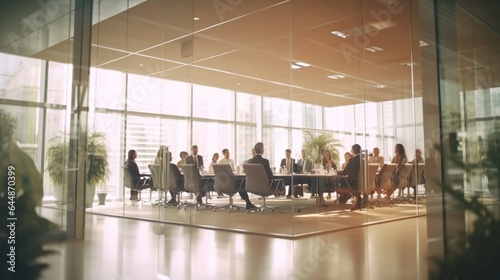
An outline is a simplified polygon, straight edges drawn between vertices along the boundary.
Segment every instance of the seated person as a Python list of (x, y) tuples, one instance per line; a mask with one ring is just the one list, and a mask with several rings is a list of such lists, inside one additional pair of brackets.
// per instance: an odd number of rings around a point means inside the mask
[[(264, 152), (264, 146), (262, 142), (257, 142), (259, 143), (256, 143), (254, 148), (255, 150), (255, 156), (250, 159), (247, 160), (247, 163), (257, 163), (262, 164), (266, 173), (267, 177), (268, 180), (272, 180), (274, 176), (272, 171), (270, 167), (269, 160), (262, 157), (262, 156)], [(279, 185), (273, 186), (275, 185), (271, 186), (271, 188), (275, 188), (279, 190), (284, 190), (284, 186), (277, 183)]]
[[(182, 189), (183, 184), (183, 180), (184, 180), (182, 175), (177, 167), (177, 165), (171, 162), (172, 160), (172, 154), (169, 152), (167, 152), (167, 161), (171, 163), (169, 163), (170, 172), (175, 172), (175, 174), (172, 174), (180, 181), (176, 182), (178, 187), (179, 185)], [(168, 204), (175, 205), (177, 204), (177, 200), (176, 198), (178, 194), (178, 192), (175, 192), (171, 190), (169, 190), (170, 196), (171, 194), (171, 199), (166, 203)]]
[[(285, 153), (285, 158), (282, 159), (280, 165), (280, 169), (285, 171), (287, 175), (288, 174), (294, 173), (298, 173), (299, 171), (298, 165), (295, 163), (295, 159), (291, 158), (291, 150), (286, 148)], [(287, 197), (287, 198), (291, 198), (293, 186), (290, 185), (291, 181), (287, 181), (287, 185), (289, 186)]]
[[(343, 178), (340, 178), (339, 181), (340, 186), (346, 188), (356, 188), (357, 190), (358, 184), (358, 178), (360, 167), (360, 160), (361, 146), (358, 144), (354, 144), (352, 147), (352, 153), (354, 157), (350, 159), (346, 166), (344, 170), (339, 173), (347, 177)], [(351, 211), (361, 209), (362, 202), (361, 195), (358, 193), (355, 194), (356, 199), (356, 203), (351, 209)], [(338, 202), (345, 203), (347, 200)], [(342, 197), (338, 199), (346, 199)]]
[(350, 152), (346, 152), (344, 155), (345, 162), (342, 165), (342, 170), (345, 169), (346, 166), (349, 161), (352, 158), (352, 154)]
[[(321, 163), (324, 169), (329, 173), (332, 169), (337, 171), (337, 167), (333, 160), (331, 151), (327, 149), (323, 152), (323, 155)], [(318, 195), (320, 199), (320, 203), (324, 206), (328, 206), (324, 203), (323, 194), (324, 190), (327, 189), (328, 195), (327, 194), (327, 199), (331, 199), (331, 186), (333, 186), (333, 182), (331, 179), (327, 179), (325, 183), (320, 185), (318, 189)]]
[(179, 156), (180, 156), (181, 159), (177, 162), (177, 166), (180, 170), (182, 164), (183, 165), (186, 164), (186, 159), (188, 156), (189, 155), (188, 152), (184, 151), (181, 151)]
[[(151, 175), (149, 174), (141, 174), (139, 170), (138, 166), (135, 160), (137, 157), (137, 152), (134, 150), (129, 150), (127, 159), (125, 163), (125, 168), (127, 168), (131, 174), (133, 183), (138, 189), (142, 189), (147, 188), (152, 186)], [(138, 200), (138, 196), (139, 192), (137, 189), (131, 189), (130, 194), (131, 192), (130, 200)]]

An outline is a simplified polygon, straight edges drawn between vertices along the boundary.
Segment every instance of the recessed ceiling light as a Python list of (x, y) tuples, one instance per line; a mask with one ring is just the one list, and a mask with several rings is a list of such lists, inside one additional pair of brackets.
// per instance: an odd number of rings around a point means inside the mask
[(418, 63), (414, 63), (406, 62), (407, 63), (402, 63), (399, 65), (406, 67), (416, 66), (417, 64)]
[(365, 50), (370, 52), (374, 52), (383, 51), (384, 49), (378, 46), (372, 46), (370, 47), (366, 47)]
[(310, 64), (303, 62), (297, 61), (299, 62), (295, 62), (291, 65), (292, 69), (297, 69), (305, 67), (309, 67), (310, 65)]
[(339, 31), (335, 30), (333, 31), (330, 32), (330, 33), (337, 36), (342, 38), (346, 38), (349, 37), (349, 34)]
[(421, 40), (419, 41), (420, 47), (429, 46), (427, 45), (429, 44), (424, 41)]
[(326, 76), (331, 79), (336, 79), (334, 80), (338, 79), (342, 79), (346, 77), (345, 76), (340, 74), (336, 74), (332, 75)]
[(372, 86), (378, 89), (386, 88), (385, 87), (385, 85), (379, 84), (375, 85)]
[(201, 19), (199, 17), (195, 17), (194, 16), (193, 20), (197, 21)]
[(140, 63), (139, 65), (140, 67), (144, 66), (144, 64)]
[(390, 20), (385, 21), (375, 22), (368, 25), (379, 30), (383, 30), (397, 25), (398, 24)]

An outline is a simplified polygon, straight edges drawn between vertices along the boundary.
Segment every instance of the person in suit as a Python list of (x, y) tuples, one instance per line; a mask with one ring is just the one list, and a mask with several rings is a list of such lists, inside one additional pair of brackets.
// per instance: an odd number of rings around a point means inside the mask
[(270, 164), (268, 159), (263, 158), (264, 148), (264, 146), (262, 142), (257, 142), (254, 147), (255, 151), (255, 156), (248, 160), (247, 163), (257, 163), (262, 164), (266, 173), (268, 180), (272, 179), (273, 177), (273, 173), (270, 167)]
[[(344, 170), (338, 173), (342, 175), (347, 176), (345, 179), (343, 178), (339, 180), (340, 186), (347, 188), (351, 187), (357, 189), (358, 185), (358, 178), (360, 167), (360, 160), (361, 146), (358, 144), (354, 144), (351, 151), (353, 156), (348, 162)], [(356, 200), (355, 205), (350, 210), (353, 211), (361, 209), (362, 201), (360, 194), (355, 194)], [(344, 203), (350, 198), (341, 196), (338, 200), (344, 200), (338, 202)]]
[(312, 159), (309, 158), (306, 149), (302, 149), (301, 152), (301, 160), (300, 158), (297, 162), (300, 172), (304, 173), (305, 172), (310, 172), (313, 170), (314, 166)]
[(191, 150), (192, 154), (187, 157), (186, 160), (186, 164), (194, 164), (199, 168), (203, 168), (203, 157), (200, 155), (198, 155), (198, 147), (197, 145), (193, 145), (191, 148)]
[(290, 149), (286, 149), (285, 152), (285, 158), (282, 159), (280, 164), (280, 168), (285, 169), (286, 169), (286, 174), (290, 174), (297, 171), (297, 168), (295, 168), (295, 159), (291, 158), (291, 151)]
[[(268, 159), (263, 158), (264, 148), (264, 146), (262, 142), (257, 142), (254, 147), (255, 151), (255, 156), (248, 160), (247, 163), (258, 163), (263, 165), (265, 171), (266, 173), (268, 181), (269, 180), (273, 179), (274, 176), (272, 171), (270, 167), (270, 164)], [(278, 189), (283, 190), (285, 186), (279, 185), (275, 187)]]
[[(127, 159), (125, 163), (125, 169), (126, 167), (129, 171), (133, 181), (133, 183), (136, 187), (139, 183), (140, 184), (142, 189), (143, 188), (151, 187), (151, 175), (149, 174), (141, 174), (139, 170), (138, 166), (135, 160), (137, 157), (137, 152), (132, 149), (128, 151)], [(131, 189), (130, 194), (130, 200), (138, 200), (138, 195), (139, 191), (134, 189)]]

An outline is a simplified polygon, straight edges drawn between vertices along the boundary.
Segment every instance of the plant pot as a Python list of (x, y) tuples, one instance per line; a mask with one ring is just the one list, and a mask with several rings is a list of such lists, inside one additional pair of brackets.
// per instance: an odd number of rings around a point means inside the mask
[(86, 190), (85, 202), (85, 206), (88, 208), (92, 207), (92, 203), (93, 204), (96, 191), (96, 186), (94, 185), (87, 185)]
[(54, 183), (53, 190), (54, 195), (55, 199), (55, 203), (58, 205), (63, 205), (67, 204), (67, 188), (65, 188), (62, 184), (58, 184)]
[(99, 202), (98, 206), (99, 205), (105, 205), (105, 201), (106, 199), (107, 193), (99, 193), (97, 194)]
[(498, 201), (500, 198), (500, 184), (499, 186), (500, 181), (498, 180), (498, 176), (497, 176), (493, 174), (490, 174), (487, 176), (488, 180), (488, 189), (490, 193), (490, 194), (495, 201)]

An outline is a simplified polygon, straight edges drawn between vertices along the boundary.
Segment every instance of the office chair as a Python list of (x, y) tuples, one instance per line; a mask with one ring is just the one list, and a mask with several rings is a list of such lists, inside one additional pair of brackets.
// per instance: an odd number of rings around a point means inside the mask
[[(132, 205), (135, 205), (139, 201), (142, 205), (144, 202), (142, 199), (142, 190), (152, 187), (151, 180), (148, 180), (148, 177), (145, 177), (133, 178), (132, 175), (127, 167), (123, 167), (124, 175), (124, 189), (127, 188), (138, 191), (138, 201), (133, 201), (132, 200)], [(134, 179), (137, 179), (137, 183), (134, 183)]]
[[(195, 164), (186, 164), (180, 166), (184, 174), (184, 187), (185, 191), (197, 196), (201, 189), (206, 190), (206, 186), (207, 180), (202, 187), (202, 182), (200, 174), (198, 169)], [(186, 206), (193, 206), (197, 211), (202, 206), (197, 203), (189, 203), (187, 204), (183, 204), (183, 209), (186, 209)], [(214, 207), (214, 205), (205, 204), (205, 208)]]
[(214, 187), (216, 192), (221, 193), (228, 195), (229, 200), (228, 204), (214, 207), (213, 209), (214, 213), (217, 209), (223, 208), (227, 208), (228, 214), (232, 210), (236, 208), (238, 210), (246, 207), (244, 206), (233, 205), (233, 196), (239, 191), (243, 189), (243, 180), (237, 181), (230, 165), (228, 164), (214, 164), (213, 166), (215, 178), (215, 183)]
[[(264, 210), (268, 209), (273, 211), (279, 207), (272, 207), (266, 205), (266, 198), (271, 195), (276, 195), (282, 192), (278, 186), (284, 186), (284, 181), (281, 179), (268, 179), (267, 175), (262, 164), (247, 164), (249, 163), (243, 165), (244, 171), (246, 175), (246, 191), (262, 197), (263, 203), (260, 207), (257, 208), (262, 216)], [(247, 210), (247, 214), (248, 212), (251, 210)]]

